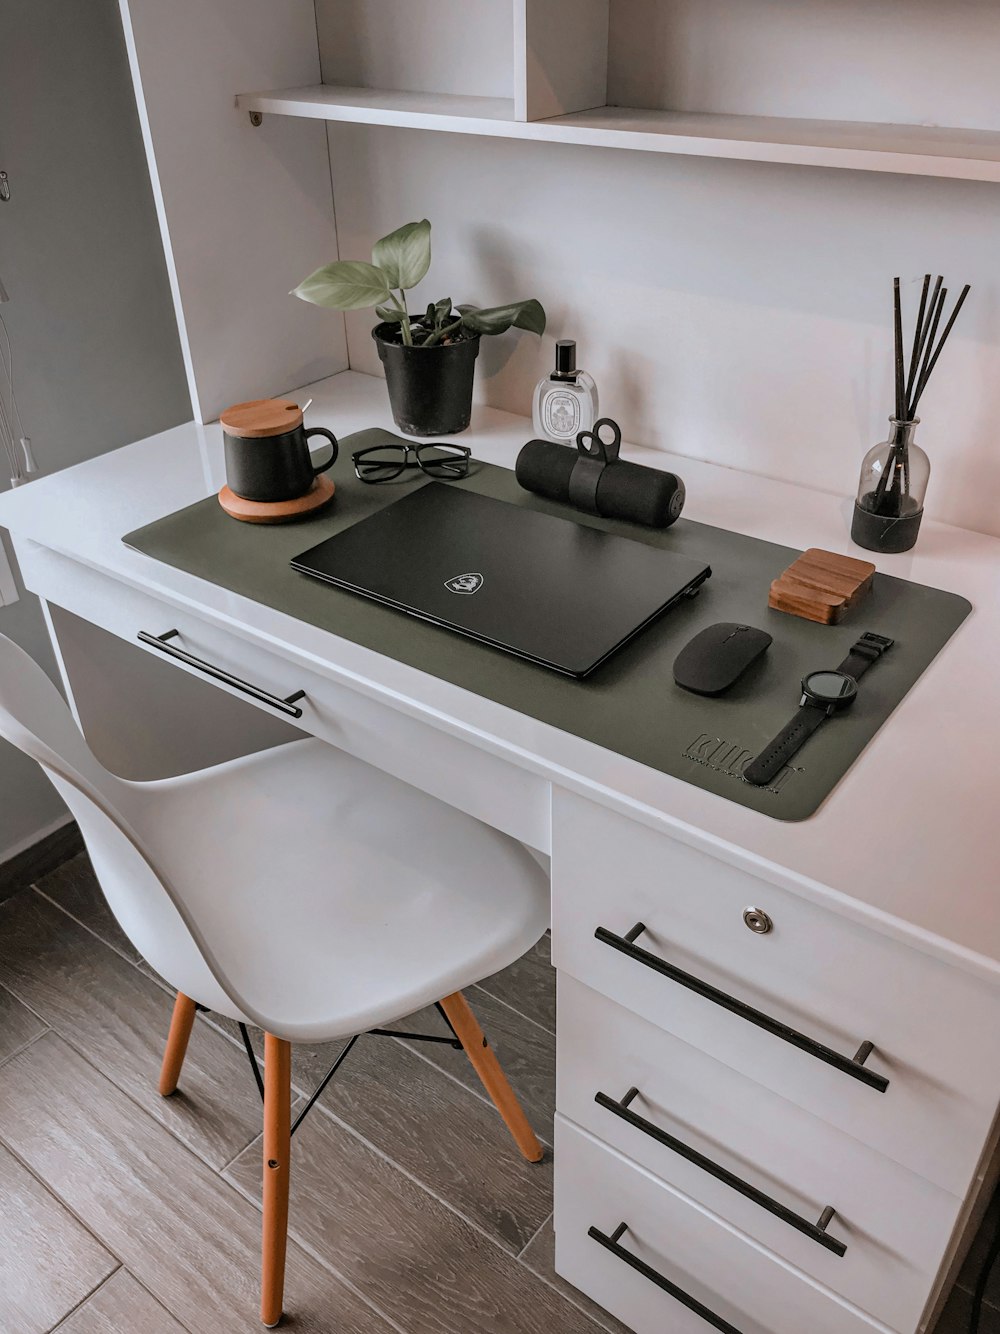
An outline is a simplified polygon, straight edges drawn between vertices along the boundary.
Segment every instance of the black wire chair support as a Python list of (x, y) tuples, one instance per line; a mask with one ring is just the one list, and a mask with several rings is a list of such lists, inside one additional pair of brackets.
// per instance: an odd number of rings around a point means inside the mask
[[(441, 1004), (437, 1002), (436, 1007), (450, 1031), (451, 1036), (425, 1034), (382, 1028), (368, 1029), (368, 1035), (397, 1038), (401, 1040), (442, 1044), (461, 1050), (462, 1044)], [(290, 1133), (293, 1135), (340, 1068), (362, 1034), (351, 1037), (292, 1124)], [(257, 1088), (263, 1102), (264, 1096), (264, 1081), (260, 1065), (247, 1026), (241, 1021), (238, 1025)]]

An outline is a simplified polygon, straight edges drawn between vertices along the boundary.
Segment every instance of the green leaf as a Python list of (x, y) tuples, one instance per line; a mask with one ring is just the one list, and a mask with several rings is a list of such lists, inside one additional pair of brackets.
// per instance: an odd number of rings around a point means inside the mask
[(378, 305), (375, 309), (378, 316), (385, 322), (401, 322), (404, 317), (404, 313), (392, 306)]
[(292, 294), (304, 300), (320, 306), (346, 311), (375, 306), (389, 299), (390, 293), (385, 274), (376, 266), (360, 261), (336, 261), (317, 270), (296, 287)]
[(547, 321), (545, 310), (539, 301), (534, 298), (517, 304), (520, 308), (518, 315), (514, 321), (514, 326), (540, 336), (544, 333)]
[(384, 273), (388, 286), (395, 289), (408, 290), (414, 288), (427, 273), (431, 260), (431, 224), (427, 219), (417, 222), (408, 223), (376, 242), (373, 251), (373, 263)]
[(488, 309), (479, 309), (469, 306), (461, 306), (457, 309), (462, 313), (464, 326), (483, 335), (501, 335), (513, 326), (539, 334), (544, 332), (546, 321), (544, 309), (537, 300), (532, 299)]

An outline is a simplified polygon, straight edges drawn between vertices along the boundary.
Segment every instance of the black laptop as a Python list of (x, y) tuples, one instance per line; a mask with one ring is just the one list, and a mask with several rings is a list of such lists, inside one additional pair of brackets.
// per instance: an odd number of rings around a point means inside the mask
[(585, 677), (668, 608), (696, 591), (712, 571), (697, 560), (441, 483), (429, 483), (291, 560), (294, 569), (573, 677)]

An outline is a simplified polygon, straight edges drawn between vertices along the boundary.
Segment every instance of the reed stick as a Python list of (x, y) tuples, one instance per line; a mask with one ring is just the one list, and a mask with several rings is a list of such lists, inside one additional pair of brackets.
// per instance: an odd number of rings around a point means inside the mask
[(910, 419), (912, 419), (930, 376), (934, 368), (971, 288), (971, 284), (966, 284), (959, 296), (954, 309), (945, 327), (937, 346), (926, 368), (918, 382), (915, 393), (908, 410)]
[(933, 354), (935, 339), (948, 292), (947, 288), (942, 287), (939, 292), (929, 320), (929, 328), (922, 355), (922, 362), (918, 375), (915, 396), (919, 396), (929, 373), (929, 363)]
[(915, 328), (904, 398), (907, 403), (911, 401), (919, 355), (919, 345), (924, 329), (925, 314), (927, 307), (927, 301), (931, 278), (929, 273), (924, 277)]
[(900, 279), (896, 276), (893, 283), (894, 321), (894, 356), (896, 417), (899, 418), (904, 408), (905, 399), (902, 321)]

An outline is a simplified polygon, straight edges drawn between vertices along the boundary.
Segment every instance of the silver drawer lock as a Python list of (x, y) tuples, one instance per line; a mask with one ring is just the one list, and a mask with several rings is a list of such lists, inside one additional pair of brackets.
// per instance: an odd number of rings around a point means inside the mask
[(751, 906), (744, 909), (743, 914), (744, 924), (752, 931), (757, 934), (768, 934), (773, 928), (773, 923), (768, 914), (759, 908)]

